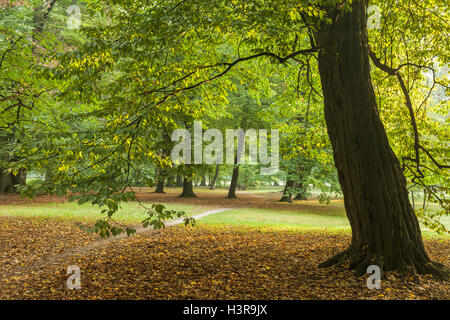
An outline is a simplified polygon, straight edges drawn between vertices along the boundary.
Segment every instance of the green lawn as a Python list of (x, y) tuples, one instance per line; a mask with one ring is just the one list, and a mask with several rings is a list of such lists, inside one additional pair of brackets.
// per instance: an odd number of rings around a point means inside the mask
[[(214, 214), (197, 220), (197, 225), (224, 226), (240, 226), (248, 228), (255, 228), (261, 230), (281, 230), (299, 232), (317, 232), (350, 233), (351, 229), (347, 219), (343, 211), (330, 210), (329, 212), (323, 210), (315, 212), (276, 211), (272, 209), (261, 209), (241, 208)], [(0, 216), (15, 216), (32, 218), (51, 218), (59, 220), (70, 220), (86, 222), (94, 221), (105, 216), (98, 207), (87, 204), (79, 205), (73, 202), (63, 203), (31, 204), (25, 205), (0, 205)], [(114, 215), (114, 219), (119, 222), (131, 224), (138, 224), (146, 217), (144, 208), (140, 207), (135, 201), (121, 204), (121, 209)], [(209, 207), (180, 204), (165, 204), (167, 209), (182, 210), (191, 215), (195, 215), (213, 209)], [(423, 235), (427, 238), (433, 237), (450, 238), (450, 236), (440, 236), (423, 228)], [(450, 216), (440, 218), (446, 227), (450, 229)], [(341, 207), (342, 203), (329, 205)]]
[[(301, 232), (321, 232), (344, 233), (350, 233), (351, 231), (349, 223), (344, 213), (313, 213), (282, 211), (277, 211), (265, 209), (234, 209), (236, 210), (227, 211), (211, 215), (198, 220), (198, 225), (217, 225), (242, 226), (264, 230), (270, 229), (273, 230), (283, 230)], [(441, 236), (435, 233), (422, 228), (423, 235), (427, 238), (450, 238), (450, 236)], [(447, 228), (450, 228), (450, 217), (444, 217), (440, 220), (445, 224)]]
[[(79, 205), (73, 202), (66, 203), (54, 203), (40, 204), (18, 205), (0, 205), (0, 216), (36, 217), (37, 218), (51, 218), (61, 220), (94, 221), (105, 216), (99, 207), (88, 204)], [(113, 218), (117, 221), (125, 223), (140, 223), (146, 216), (145, 209), (141, 207), (135, 202), (121, 203), (121, 209), (114, 214)], [(209, 210), (209, 207), (197, 206), (190, 206), (179, 204), (165, 204), (166, 209), (175, 210), (181, 210), (186, 212), (190, 215), (198, 214)], [(149, 207), (152, 204), (144, 204)]]

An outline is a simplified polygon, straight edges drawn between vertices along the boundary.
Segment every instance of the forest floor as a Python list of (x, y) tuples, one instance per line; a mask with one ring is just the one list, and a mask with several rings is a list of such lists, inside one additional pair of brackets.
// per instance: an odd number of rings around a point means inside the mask
[[(146, 232), (126, 238), (103, 240), (96, 235), (88, 235), (78, 228), (75, 220), (40, 219), (0, 215), (0, 299), (450, 299), (450, 284), (436, 281), (428, 276), (420, 276), (420, 284), (415, 283), (411, 277), (403, 278), (390, 271), (383, 280), (379, 290), (369, 290), (366, 285), (367, 276), (356, 277), (345, 266), (320, 269), (316, 265), (349, 246), (350, 235), (321, 232), (299, 232), (253, 228), (245, 226), (203, 225), (196, 227), (175, 226), (158, 231)], [(279, 196), (267, 194), (263, 196), (240, 193), (238, 199), (226, 200), (221, 192), (199, 193), (200, 198), (187, 200), (176, 198), (177, 189), (161, 196), (142, 191), (137, 195), (146, 201), (183, 203), (210, 208), (225, 207), (252, 207), (267, 206), (272, 209), (283, 210), (285, 204), (272, 201)], [(449, 239), (425, 239), (425, 245), (431, 258), (450, 266)], [(316, 201), (289, 204), (289, 210), (307, 211), (342, 210), (341, 204), (328, 206), (318, 205)], [(81, 271), (81, 290), (67, 290), (67, 267), (71, 265), (78, 265)], [(10, 196), (6, 199), (0, 199), (0, 204), (18, 205), (31, 202)], [(39, 197), (32, 202), (38, 207), (40, 203), (66, 201), (65, 199), (50, 197)]]

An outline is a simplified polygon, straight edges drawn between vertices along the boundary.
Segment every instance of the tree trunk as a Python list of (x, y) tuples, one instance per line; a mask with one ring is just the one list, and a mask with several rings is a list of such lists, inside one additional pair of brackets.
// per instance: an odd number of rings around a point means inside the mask
[(180, 196), (180, 197), (191, 198), (197, 198), (193, 191), (193, 184), (192, 179), (184, 178), (183, 189), (182, 193)]
[(181, 175), (177, 175), (176, 178), (176, 186), (179, 187), (183, 187), (183, 177)]
[(156, 167), (155, 170), (155, 174), (157, 178), (157, 182), (156, 189), (154, 192), (155, 193), (165, 193), (164, 190), (164, 183), (165, 179), (162, 168)]
[(295, 186), (295, 185), (294, 181), (289, 178), (287, 178), (287, 179), (283, 193), (282, 198), (278, 201), (281, 202), (292, 202), (291, 198), (292, 196), (291, 191)]
[(217, 164), (215, 169), (215, 173), (213, 178), (210, 184), (209, 189), (213, 190), (215, 189), (215, 185), (219, 175), (220, 166), (221, 165)]
[(307, 200), (307, 198), (305, 194), (304, 185), (303, 183), (299, 183), (298, 185), (297, 183), (297, 189), (301, 189), (300, 190), (299, 192), (298, 190), (294, 199), (295, 200)]
[(155, 189), (154, 193), (165, 193), (164, 188), (164, 177), (160, 177), (157, 182), (156, 191)]
[(17, 192), (15, 185), (25, 185), (26, 183), (26, 170), (24, 169), (20, 169), (18, 175), (14, 175), (11, 173), (6, 173), (3, 171), (5, 170), (0, 168), (0, 194), (13, 193)]
[(427, 190), (425, 187), (423, 190), (423, 202), (422, 209), (425, 210), (426, 210), (427, 206), (426, 207), (427, 199)]
[(400, 164), (390, 146), (386, 133), (379, 116), (374, 92), (371, 82), (366, 29), (366, 15), (367, 1), (356, 0), (351, 3), (352, 11), (345, 13), (338, 8), (329, 10), (332, 24), (323, 24), (315, 35), (319, 50), (318, 58), (324, 101), (324, 109), (328, 132), (333, 148), (333, 155), (344, 197), (346, 213), (352, 227), (352, 241), (349, 248), (323, 263), (324, 267), (348, 261), (357, 275), (364, 275), (369, 265), (376, 264), (384, 271), (393, 270), (423, 274), (430, 273), (439, 278), (449, 279), (449, 269), (441, 264), (431, 261), (425, 251), (417, 218), (409, 201), (405, 178), (401, 170)]
[(48, 183), (49, 184), (53, 182), (53, 175), (51, 170), (47, 169), (46, 168), (45, 175), (45, 183)]
[(201, 178), (200, 186), (207, 186), (206, 182), (206, 178), (204, 173), (203, 175), (202, 173)]
[(175, 176), (171, 175), (167, 177), (166, 186), (167, 187), (175, 187), (176, 185), (175, 178), (176, 180)]
[[(26, 169), (22, 168), (19, 171), (17, 175), (10, 173), (5, 172), (5, 168), (0, 168), (0, 194), (13, 193), (17, 192), (15, 185), (26, 185)], [(17, 160), (15, 156), (11, 154), (9, 150), (2, 150), (0, 156), (1, 160), (12, 163)], [(4, 132), (0, 132), (0, 145), (5, 145), (12, 140), (12, 136)]]
[(238, 180), (239, 174), (239, 165), (235, 165), (235, 167), (234, 167), (231, 181), (227, 197), (225, 198), (236, 198), (236, 193), (235, 195)]

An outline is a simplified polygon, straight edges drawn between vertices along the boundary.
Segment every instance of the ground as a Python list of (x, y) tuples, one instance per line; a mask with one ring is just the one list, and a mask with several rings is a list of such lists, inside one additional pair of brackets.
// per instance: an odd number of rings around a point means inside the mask
[[(338, 267), (319, 269), (318, 264), (348, 246), (350, 240), (349, 229), (346, 224), (341, 201), (337, 200), (330, 205), (321, 205), (314, 200), (289, 204), (273, 202), (280, 195), (276, 193), (257, 194), (240, 193), (237, 200), (224, 199), (225, 191), (208, 192), (197, 190), (200, 199), (184, 200), (175, 197), (178, 190), (172, 190), (161, 197), (142, 189), (139, 196), (147, 201), (163, 202), (174, 208), (184, 208), (193, 215), (219, 207), (234, 208), (225, 212), (208, 216), (197, 221), (197, 227), (172, 227), (156, 232), (145, 232), (128, 238), (101, 240), (95, 235), (87, 235), (75, 224), (79, 221), (89, 224), (94, 221), (96, 209), (64, 203), (65, 199), (50, 197), (41, 197), (31, 202), (14, 197), (0, 200), (0, 262), (1, 268), (0, 299), (450, 299), (450, 285), (422, 275), (418, 285), (410, 278), (402, 278), (391, 272), (386, 275), (380, 290), (369, 290), (366, 285), (367, 276), (356, 278), (351, 271)], [(425, 232), (425, 246), (432, 259), (450, 266), (449, 239)], [(82, 273), (82, 287), (79, 291), (66, 289), (67, 268), (70, 264), (79, 266)], [(126, 222), (138, 221), (141, 213), (135, 204), (126, 204), (119, 220)], [(78, 215), (68, 214), (78, 210)]]

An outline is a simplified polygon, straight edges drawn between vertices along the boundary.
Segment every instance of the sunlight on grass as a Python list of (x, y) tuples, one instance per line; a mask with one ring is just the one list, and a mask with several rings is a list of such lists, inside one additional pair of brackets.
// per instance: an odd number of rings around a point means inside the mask
[[(201, 225), (243, 226), (262, 230), (266, 229), (305, 232), (312, 232), (351, 233), (351, 229), (349, 223), (345, 214), (335, 214), (311, 213), (284, 211), (277, 211), (265, 209), (244, 209), (238, 209), (222, 212), (205, 217), (196, 222)], [(439, 235), (433, 232), (426, 230), (422, 226), (422, 233), (425, 238), (450, 238), (448, 235)], [(441, 220), (449, 229), (450, 225), (450, 217), (446, 217)]]
[[(106, 215), (101, 213), (102, 208), (88, 204), (79, 205), (73, 202), (59, 203), (33, 204), (16, 206), (8, 205), (0, 205), (0, 216), (14, 216), (32, 218), (51, 218), (59, 220), (73, 220), (94, 221), (105, 217)], [(126, 223), (140, 223), (146, 216), (146, 210), (139, 206), (137, 202), (121, 203), (121, 209), (113, 215), (114, 220)], [(193, 215), (207, 211), (208, 207), (181, 205), (183, 204), (165, 204), (167, 210), (178, 210), (185, 211), (189, 215)], [(144, 204), (149, 207), (152, 204)]]
[[(278, 211), (271, 209), (259, 209), (243, 208), (217, 213), (197, 220), (197, 225), (222, 226), (236, 226), (261, 230), (304, 232), (325, 232), (351, 234), (350, 226), (344, 212), (337, 212), (333, 209), (329, 212), (322, 210), (308, 212)], [(14, 216), (30, 218), (50, 218), (58, 220), (68, 220), (92, 222), (105, 217), (100, 208), (87, 204), (80, 205), (72, 202), (66, 203), (55, 203), (18, 205), (0, 205), (0, 216)], [(146, 216), (146, 211), (135, 202), (121, 203), (121, 208), (113, 217), (117, 222), (139, 224)], [(191, 216), (213, 209), (205, 206), (196, 206), (181, 204), (164, 204), (167, 209), (185, 211)], [(426, 229), (422, 225), (422, 233), (425, 238), (450, 238), (448, 235), (439, 235)], [(441, 222), (450, 229), (450, 217), (441, 217)], [(343, 203), (331, 203), (329, 207), (342, 207)], [(151, 207), (150, 202), (146, 206)]]

